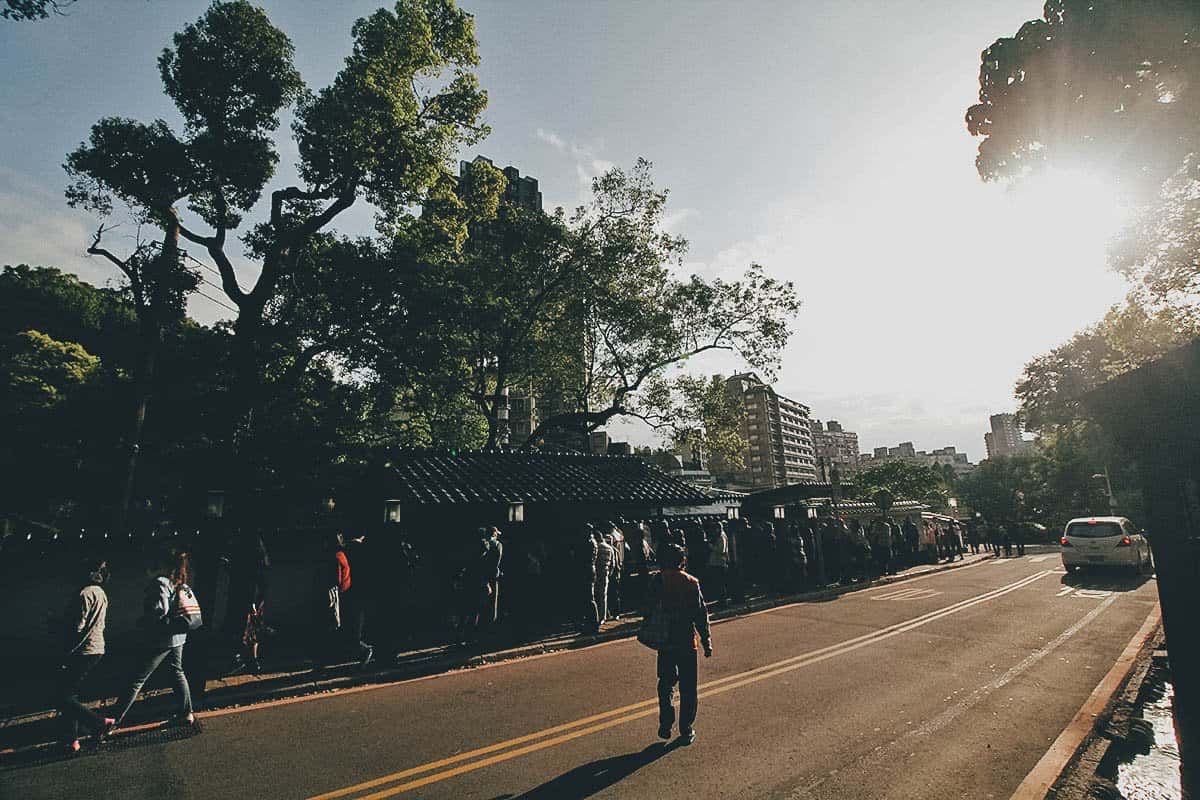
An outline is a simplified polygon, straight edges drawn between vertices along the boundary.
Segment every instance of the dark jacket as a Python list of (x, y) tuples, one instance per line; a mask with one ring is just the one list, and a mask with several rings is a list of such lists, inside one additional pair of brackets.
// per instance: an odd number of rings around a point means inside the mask
[(669, 619), (669, 631), (668, 644), (660, 649), (695, 651), (698, 643), (707, 650), (711, 644), (708, 612), (703, 599), (698, 579), (679, 569), (663, 569), (653, 575), (650, 587), (650, 598), (653, 604), (661, 603)]

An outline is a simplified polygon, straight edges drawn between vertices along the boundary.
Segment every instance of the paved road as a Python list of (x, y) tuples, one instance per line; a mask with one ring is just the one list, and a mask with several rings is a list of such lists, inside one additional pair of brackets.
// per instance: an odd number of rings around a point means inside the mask
[(1088, 697), (1157, 602), (1154, 582), (1108, 577), (1067, 577), (1052, 555), (994, 561), (817, 603), (797, 604), (714, 626), (715, 656), (701, 664), (702, 693), (697, 742), (689, 748), (660, 744), (655, 736), (653, 655), (632, 640), (400, 684), (207, 718), (201, 736), (0, 773), (0, 797), (239, 798), (586, 798), (1006, 798)]

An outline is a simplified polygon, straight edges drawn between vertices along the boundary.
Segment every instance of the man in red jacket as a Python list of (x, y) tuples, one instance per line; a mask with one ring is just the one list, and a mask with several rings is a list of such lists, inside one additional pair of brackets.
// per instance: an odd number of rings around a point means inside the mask
[(696, 737), (693, 725), (697, 711), (698, 660), (697, 645), (701, 645), (706, 658), (713, 655), (708, 616), (698, 579), (684, 571), (686, 564), (686, 552), (676, 544), (660, 548), (658, 559), (662, 569), (651, 580), (650, 592), (652, 604), (661, 603), (669, 621), (668, 643), (658, 649), (657, 668), (659, 704), (659, 737), (669, 740), (675, 720), (673, 704), (674, 685), (678, 682), (680, 690), (679, 729), (681, 744), (690, 745)]

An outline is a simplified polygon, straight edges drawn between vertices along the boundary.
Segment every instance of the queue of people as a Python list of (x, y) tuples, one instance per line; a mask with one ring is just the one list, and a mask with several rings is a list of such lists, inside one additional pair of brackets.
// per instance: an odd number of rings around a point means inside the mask
[[(697, 644), (706, 644), (708, 627), (691, 601), (693, 586), (701, 604), (743, 599), (750, 589), (793, 593), (831, 583), (853, 583), (900, 571), (929, 558), (960, 559), (968, 543), (973, 550), (1011, 541), (1002, 527), (992, 530), (916, 518), (860, 520), (829, 516), (816, 519), (728, 519), (692, 517), (597, 520), (584, 524), (576, 537), (553, 539), (518, 534), (509, 555), (505, 536), (497, 526), (480, 526), (449, 550), (452, 570), (448, 597), (456, 598), (452, 620), (457, 640), (469, 643), (504, 620), (519, 630), (565, 606), (584, 632), (596, 632), (628, 610), (658, 605), (690, 609)], [(63, 713), (65, 746), (77, 752), (81, 727), (103, 737), (121, 722), (151, 675), (165, 665), (176, 700), (174, 723), (192, 725), (194, 696), (202, 700), (208, 669), (202, 664), (184, 668), (184, 646), (191, 634), (203, 642), (200, 605), (192, 588), (192, 558), (177, 548), (162, 559), (147, 589), (142, 621), (142, 647), (121, 698), (106, 717), (79, 703), (79, 691), (104, 653), (107, 564), (88, 562), (78, 595), (72, 595), (63, 670), (57, 704)], [(350, 661), (366, 666), (374, 660), (377, 647), (398, 651), (396, 612), (418, 559), (405, 537), (391, 534), (386, 543), (369, 536), (330, 534), (315, 562), (313, 660), (315, 670)], [(212, 582), (213, 564), (222, 564), (229, 577), (226, 612), (219, 638), (206, 626), (208, 641), (218, 642), (231, 662), (225, 674), (261, 671), (262, 650), (274, 632), (266, 618), (272, 561), (261, 535), (240, 536), (228, 554), (200, 553), (201, 575)], [(680, 734), (686, 739), (694, 735), (695, 649), (690, 655), (660, 655), (660, 697), (666, 705), (676, 684), (681, 688)], [(213, 662), (206, 650), (188, 650), (193, 660)], [(547, 591), (571, 601), (565, 604), (546, 604)], [(674, 720), (663, 707), (663, 728), (669, 731)], [(211, 584), (201, 596), (214, 597)]]

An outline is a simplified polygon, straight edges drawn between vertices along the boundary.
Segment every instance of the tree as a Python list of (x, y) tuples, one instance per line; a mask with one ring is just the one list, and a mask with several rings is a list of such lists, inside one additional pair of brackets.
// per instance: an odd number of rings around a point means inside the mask
[[(715, 467), (720, 464), (720, 471), (735, 471), (744, 468), (745, 442), (741, 433), (746, 413), (741, 399), (728, 390), (726, 377), (718, 374), (707, 378), (683, 374), (676, 377), (673, 385), (664, 385), (665, 397), (652, 403), (669, 409), (664, 417), (668, 422), (667, 433), (675, 448), (687, 450), (698, 448)], [(678, 408), (671, 407), (677, 402)]]
[(960, 498), (968, 507), (981, 514), (991, 523), (1012, 526), (1021, 521), (1041, 516), (1036, 498), (1031, 495), (1036, 484), (1033, 474), (1033, 458), (1026, 456), (989, 458), (959, 481), (958, 490)]
[(979, 103), (967, 110), (966, 121), (970, 134), (982, 137), (975, 166), (984, 180), (1020, 178), (1047, 165), (1108, 173), (1122, 185), (1127, 198), (1141, 209), (1109, 249), (1110, 266), (1134, 281), (1154, 306), (1173, 306), (1193, 315), (1200, 281), (1200, 145), (1200, 51), (1194, 46), (1200, 35), (1200, 6), (1189, 0), (1049, 0), (1042, 19), (1027, 22), (1014, 37), (999, 39), (982, 54)]
[(64, 15), (67, 7), (74, 4), (75, 0), (4, 0), (3, 7), (0, 7), (0, 18), (18, 21), (45, 19), (52, 15)]
[(1020, 176), (1048, 164), (1110, 170), (1139, 188), (1155, 190), (1196, 148), (1198, 130), (1194, 122), (1200, 114), (1200, 54), (1194, 45), (1200, 35), (1200, 7), (1190, 0), (1048, 0), (1042, 19), (1026, 22), (1013, 38), (1000, 38), (982, 53), (979, 102), (967, 111), (966, 120), (970, 134), (983, 137), (976, 162), (980, 175), (986, 180)]
[[(125, 202), (145, 220), (163, 229), (166, 242), (180, 237), (202, 248), (219, 272), (222, 290), (235, 307), (233, 367), (235, 445), (249, 441), (256, 410), (267, 400), (263, 370), (270, 338), (268, 312), (286, 283), (318, 277), (299, 273), (311, 240), (361, 198), (378, 208), (381, 229), (427, 198), (459, 146), (479, 140), (488, 130), (477, 122), (487, 99), (470, 70), (477, 62), (472, 19), (449, 0), (400, 0), (393, 11), (381, 9), (353, 25), (353, 51), (332, 83), (315, 94), (308, 92), (292, 63), (293, 47), (288, 37), (272, 25), (263, 11), (242, 0), (214, 3), (199, 20), (180, 31), (158, 60), (164, 89), (185, 120), (181, 136), (160, 120), (147, 124), (120, 118), (104, 118), (93, 127), (89, 140), (67, 157), (69, 203), (109, 214), (116, 199)], [(229, 250), (229, 235), (259, 200), (279, 160), (272, 135), (279, 124), (279, 113), (296, 103), (293, 133), (299, 157), (296, 169), (301, 182), (271, 191), (268, 218), (252, 229), (248, 250), (259, 270), (247, 289), (242, 287)]]
[(1156, 310), (1147, 308), (1134, 297), (1121, 306), (1114, 306), (1100, 322), (1075, 335), (1069, 342), (1029, 362), (1016, 386), (1016, 395), (1020, 403), (1020, 416), (1028, 429), (1044, 433), (1060, 426), (1071, 425), (1083, 418), (1080, 402), (1084, 394), (1114, 377), (1151, 361), (1200, 334), (1200, 323), (1167, 308)]
[(524, 444), (529, 447), (554, 430), (573, 429), (587, 434), (616, 417), (637, 417), (655, 426), (674, 425), (673, 412), (690, 404), (671, 401), (669, 371), (708, 351), (732, 352), (753, 369), (771, 376), (790, 333), (789, 322), (801, 305), (791, 283), (770, 278), (760, 266), (753, 264), (740, 281), (674, 277), (671, 268), (679, 264), (687, 242), (663, 232), (662, 215), (668, 194), (653, 187), (649, 162), (640, 159), (630, 173), (616, 168), (594, 180), (592, 205), (579, 209), (572, 221), (569, 254), (577, 268), (570, 294), (564, 297), (563, 328), (552, 337), (563, 349), (558, 361), (566, 408), (543, 419)]
[(899, 461), (889, 461), (868, 468), (859, 473), (855, 479), (857, 494), (861, 499), (868, 500), (878, 491), (885, 490), (897, 499), (915, 500), (939, 509), (947, 505), (947, 488), (940, 469)]
[(92, 380), (98, 371), (101, 360), (76, 343), (58, 341), (36, 330), (18, 333), (5, 348), (2, 385), (5, 415), (12, 416), (49, 410), (62, 403), (68, 394)]

